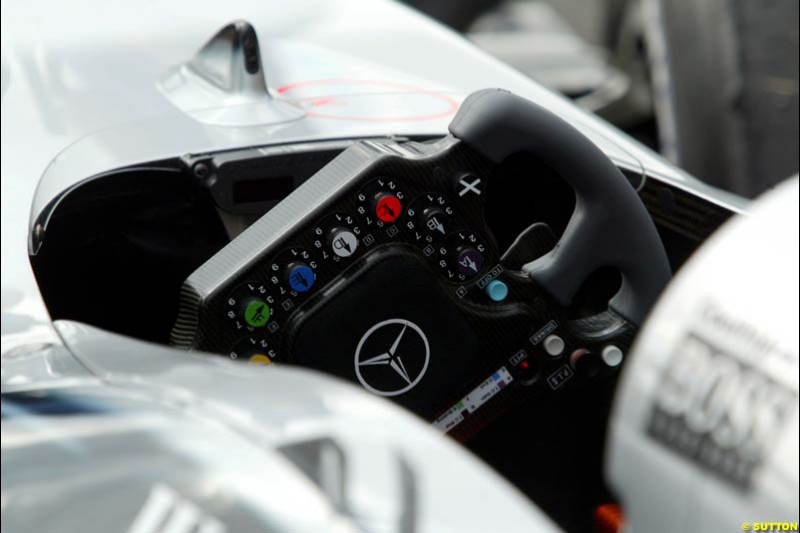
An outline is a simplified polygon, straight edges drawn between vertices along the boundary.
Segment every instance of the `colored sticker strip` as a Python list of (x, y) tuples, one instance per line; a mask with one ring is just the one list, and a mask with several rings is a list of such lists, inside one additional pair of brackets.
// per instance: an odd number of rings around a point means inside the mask
[(433, 426), (446, 433), (450, 431), (462, 422), (469, 414), (473, 413), (513, 381), (513, 377), (505, 367), (501, 367), (437, 419), (433, 422)]

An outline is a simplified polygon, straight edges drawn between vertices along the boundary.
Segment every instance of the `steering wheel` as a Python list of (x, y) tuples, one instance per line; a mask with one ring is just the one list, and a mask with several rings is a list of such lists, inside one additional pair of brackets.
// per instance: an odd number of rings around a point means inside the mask
[[(171, 337), (174, 345), (261, 363), (277, 362), (305, 366), (354, 381), (373, 393), (392, 398), (457, 437), (463, 439), (510, 404), (533, 395), (557, 393), (568, 386), (616, 373), (637, 328), (670, 277), (667, 257), (653, 223), (630, 183), (600, 150), (573, 127), (541, 107), (503, 90), (483, 90), (468, 97), (452, 122), (449, 136), (432, 143), (362, 141), (351, 146), (194, 272), (183, 284), (178, 318)], [(486, 191), (494, 174), (506, 157), (525, 152), (553, 170), (575, 190), (575, 209), (562, 235), (552, 250), (515, 271), (504, 266), (495, 240), (484, 219)], [(571, 321), (565, 311), (590, 273), (606, 265), (621, 272), (622, 286), (601, 315)], [(248, 172), (258, 172), (258, 157), (246, 161)]]

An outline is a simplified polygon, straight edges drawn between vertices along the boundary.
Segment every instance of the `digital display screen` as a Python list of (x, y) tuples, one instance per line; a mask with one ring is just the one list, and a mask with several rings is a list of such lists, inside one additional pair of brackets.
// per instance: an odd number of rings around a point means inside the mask
[(272, 177), (258, 179), (234, 181), (233, 186), (233, 199), (235, 203), (251, 203), (273, 201), (280, 201), (293, 191), (294, 187), (294, 176), (270, 176)]

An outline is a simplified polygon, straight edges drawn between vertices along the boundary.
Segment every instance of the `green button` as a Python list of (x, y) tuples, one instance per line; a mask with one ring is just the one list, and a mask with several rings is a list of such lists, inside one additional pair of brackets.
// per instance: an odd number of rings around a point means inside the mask
[(252, 327), (262, 327), (267, 323), (271, 315), (271, 311), (267, 303), (260, 299), (256, 299), (248, 303), (245, 309), (244, 318), (247, 324)]

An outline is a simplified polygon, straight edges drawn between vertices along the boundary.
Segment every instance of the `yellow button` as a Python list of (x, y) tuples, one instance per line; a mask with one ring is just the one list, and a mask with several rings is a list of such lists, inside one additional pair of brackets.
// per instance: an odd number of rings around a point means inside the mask
[(251, 356), (249, 360), (250, 363), (264, 365), (269, 365), (273, 362), (271, 360), (268, 356), (261, 354), (256, 354)]

